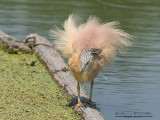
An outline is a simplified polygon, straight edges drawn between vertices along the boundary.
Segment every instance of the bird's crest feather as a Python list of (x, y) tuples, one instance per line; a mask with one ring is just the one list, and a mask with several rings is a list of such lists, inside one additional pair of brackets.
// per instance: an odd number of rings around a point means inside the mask
[(101, 54), (105, 57), (106, 63), (109, 65), (112, 61), (115, 55), (116, 50), (117, 48), (120, 52), (124, 52), (128, 46), (129, 47), (131, 45), (130, 38), (131, 40), (131, 36), (127, 33), (122, 30), (117, 28), (118, 22), (100, 23), (100, 20), (96, 17), (92, 16), (88, 19), (86, 23), (79, 25), (78, 26), (80, 16), (79, 18), (78, 16), (71, 14), (68, 19), (65, 21), (63, 26), (64, 30), (62, 30), (58, 28), (50, 30), (50, 35), (54, 40), (55, 47), (62, 52), (63, 55), (68, 57), (69, 58), (75, 53), (80, 53), (84, 50), (90, 49), (92, 48), (96, 48), (101, 50)]

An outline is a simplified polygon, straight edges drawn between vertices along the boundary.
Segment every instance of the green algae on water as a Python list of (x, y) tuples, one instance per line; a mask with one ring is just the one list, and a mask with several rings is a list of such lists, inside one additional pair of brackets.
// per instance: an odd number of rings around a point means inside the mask
[[(81, 119), (81, 116), (73, 112), (72, 108), (66, 106), (70, 103), (68, 102), (67, 101), (67, 96), (66, 96), (62, 93), (62, 89), (58, 87), (58, 86), (51, 78), (48, 72), (45, 68), (38, 60), (35, 55), (36, 54), (20, 54), (22, 53), (14, 54), (9, 54), (0, 49), (0, 119), (11, 120), (9, 119), (28, 120), (77, 120)], [(34, 65), (30, 65), (34, 61)]]

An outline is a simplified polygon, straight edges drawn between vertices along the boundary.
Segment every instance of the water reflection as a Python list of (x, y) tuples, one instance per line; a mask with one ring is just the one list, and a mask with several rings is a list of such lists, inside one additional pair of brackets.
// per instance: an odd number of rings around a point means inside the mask
[[(103, 68), (102, 74), (106, 76), (110, 80), (105, 80), (100, 74), (95, 80), (95, 84), (93, 94), (93, 98), (97, 105), (109, 120), (114, 120), (119, 119), (125, 120), (125, 118), (115, 118), (115, 112), (151, 112), (153, 116), (152, 118), (141, 118), (141, 120), (158, 120), (160, 116), (160, 98), (159, 94), (160, 88), (160, 60), (160, 53), (159, 55), (160, 47), (160, 20), (159, 16), (160, 10), (160, 1), (154, 0), (133, 0), (135, 1), (127, 0), (120, 0), (116, 1), (110, 0), (92, 0), (87, 1), (83, 0), (79, 0), (75, 1), (71, 0), (66, 1), (64, 0), (40, 0), (36, 1), (26, 0), (17, 0), (11, 1), (1, 0), (0, 9), (0, 29), (1, 29), (17, 38), (22, 40), (28, 34), (33, 33), (37, 33), (43, 36), (48, 37), (48, 32), (54, 24), (60, 26), (70, 13), (76, 13), (86, 18), (90, 15), (95, 15), (100, 18), (104, 21), (120, 21), (122, 28), (134, 36), (133, 47), (124, 55), (120, 55), (118, 52), (115, 62), (111, 68)], [(90, 83), (84, 85), (88, 92), (90, 88)]]

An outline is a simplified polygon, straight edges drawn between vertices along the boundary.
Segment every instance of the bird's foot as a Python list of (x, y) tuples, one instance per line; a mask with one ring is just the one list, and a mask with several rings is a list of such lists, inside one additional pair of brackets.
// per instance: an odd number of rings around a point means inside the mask
[(93, 103), (91, 99), (88, 99), (90, 100), (86, 103), (89, 105), (92, 105)]
[(94, 102), (90, 99), (89, 100), (87, 103), (89, 107), (90, 106), (92, 108), (96, 108), (96, 103)]
[(77, 104), (76, 105), (74, 109), (75, 112), (79, 107), (84, 107), (84, 104), (80, 102)]
[(89, 104), (92, 104), (92, 100), (91, 97), (88, 101)]

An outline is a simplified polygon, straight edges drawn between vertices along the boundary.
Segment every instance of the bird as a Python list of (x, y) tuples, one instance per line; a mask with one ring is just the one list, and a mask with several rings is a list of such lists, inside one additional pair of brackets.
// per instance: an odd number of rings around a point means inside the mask
[(131, 43), (132, 36), (123, 30), (119, 28), (119, 22), (115, 21), (111, 22), (106, 22), (102, 23), (100, 19), (97, 17), (92, 15), (83, 23), (81, 23), (82, 19), (82, 17), (74, 14), (70, 14), (68, 18), (64, 22), (62, 28), (60, 28), (56, 26), (50, 30), (49, 36), (53, 39), (54, 39), (53, 43), (56, 49), (62, 53), (62, 55), (67, 57), (69, 66), (72, 73), (77, 82), (78, 102), (75, 106), (75, 110), (80, 107), (84, 106), (80, 99), (80, 84), (82, 83), (91, 82), (90, 89), (90, 95), (89, 100), (91, 103), (92, 99), (92, 94), (94, 82), (94, 79), (97, 75), (102, 69), (104, 67), (109, 67), (112, 63), (114, 60), (116, 53), (117, 49), (121, 53), (125, 53), (127, 48), (131, 46), (132, 42)]

